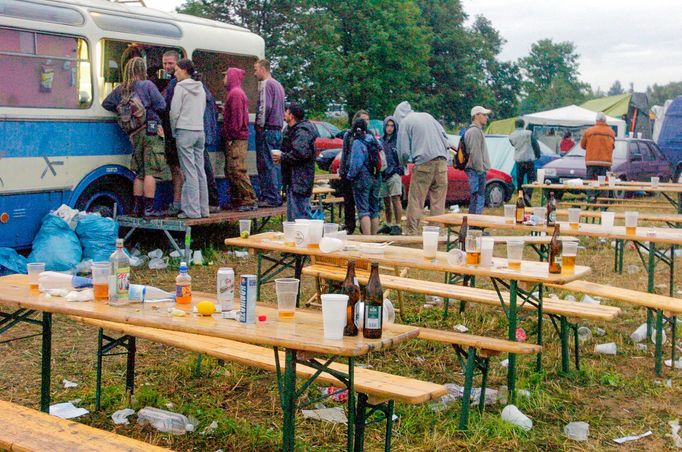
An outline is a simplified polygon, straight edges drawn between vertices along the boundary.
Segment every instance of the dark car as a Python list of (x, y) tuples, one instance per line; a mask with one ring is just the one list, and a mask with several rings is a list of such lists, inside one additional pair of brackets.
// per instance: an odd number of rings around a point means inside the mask
[(317, 165), (320, 169), (326, 171), (330, 171), (331, 164), (339, 153), (341, 152), (342, 148), (337, 148), (333, 149), (326, 149), (321, 151), (316, 159)]
[[(616, 174), (619, 179), (631, 181), (649, 181), (652, 176), (660, 177), (661, 182), (670, 180), (672, 176), (671, 166), (656, 144), (651, 140), (628, 138), (617, 138), (613, 154), (611, 171)], [(573, 149), (568, 152), (564, 157), (553, 161), (544, 166), (545, 174), (545, 182), (560, 183), (567, 179), (580, 178), (586, 178), (585, 151), (577, 144)]]

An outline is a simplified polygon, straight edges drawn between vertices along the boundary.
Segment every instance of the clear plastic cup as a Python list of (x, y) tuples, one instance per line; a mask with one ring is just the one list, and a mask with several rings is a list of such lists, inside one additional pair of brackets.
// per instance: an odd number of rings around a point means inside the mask
[(309, 223), (302, 223), (296, 222), (294, 227), (295, 231), (295, 246), (301, 248), (307, 248), (308, 238)]
[(438, 245), (439, 233), (435, 231), (423, 231), (422, 235), (423, 239), (423, 250), (425, 259), (436, 259)]
[(600, 186), (605, 184), (606, 180), (606, 176), (604, 175), (599, 175), (597, 181)]
[(575, 269), (576, 258), (578, 249), (578, 241), (562, 241), (562, 272), (569, 273), (574, 273)]
[(618, 180), (616, 177), (617, 176), (610, 176), (608, 180), (608, 184), (609, 188), (615, 188)]
[(424, 226), (423, 229), (423, 231), (429, 232), (433, 232), (440, 233), (440, 226)]
[(466, 263), (468, 265), (472, 265), (476, 266), (480, 264), (481, 244), (482, 231), (478, 230), (469, 230), (465, 239)]
[(544, 225), (546, 221), (546, 208), (541, 206), (537, 207), (533, 207), (533, 216), (534, 216), (537, 223), (535, 224), (540, 225)]
[(507, 241), (507, 250), (508, 268), (515, 270), (520, 270), (523, 255), (524, 241), (520, 240), (513, 239)]
[(481, 240), (480, 265), (482, 267), (490, 267), (492, 264), (493, 251), (495, 242), (493, 238), (489, 237), (483, 237)]
[(329, 235), (327, 234), (332, 234), (338, 232), (339, 228), (339, 225), (335, 223), (324, 223), (323, 228), (323, 237), (327, 237)]
[(651, 177), (651, 184), (652, 188), (658, 188), (660, 180), (660, 178), (656, 176), (652, 176), (654, 177)]
[(339, 340), (343, 338), (343, 333), (346, 323), (346, 310), (348, 299), (348, 295), (338, 294), (321, 294), (323, 325), (324, 339)]
[(45, 263), (36, 262), (38, 263), (28, 263), (27, 268), (29, 280), (29, 285), (30, 289), (34, 290), (38, 290), (39, 286), (39, 282), (38, 284), (40, 274), (45, 271)]
[(344, 246), (346, 245), (347, 239), (347, 231), (343, 230), (333, 233), (328, 233), (330, 234), (326, 236), (330, 238), (335, 238), (340, 240), (342, 241)]
[(625, 225), (626, 235), (634, 235), (636, 232), (638, 217), (638, 211), (625, 211)]
[(580, 220), (581, 210), (580, 208), (569, 208), (568, 211), (568, 218), (569, 224), (572, 229), (578, 229)]
[(286, 246), (290, 246), (292, 247), (296, 245), (296, 231), (295, 227), (296, 223), (287, 221), (283, 223), (284, 241)]
[(296, 306), (296, 301), (299, 288), (299, 280), (295, 278), (279, 278), (275, 280), (277, 298), (278, 314), (278, 318), (281, 320), (288, 320), (294, 318)]
[(109, 284), (111, 272), (111, 264), (108, 262), (94, 262), (91, 267), (93, 282), (93, 290), (95, 299), (99, 299), (101, 300), (108, 299), (109, 295)]
[(615, 217), (615, 213), (613, 212), (601, 212), (601, 222), (602, 226), (609, 228), (612, 228), (614, 225)]
[(505, 222), (510, 224), (515, 222), (516, 205), (512, 204), (505, 204), (504, 207), (504, 212)]
[(308, 234), (308, 238), (307, 243), (309, 248), (319, 248), (319, 243), (322, 237), (324, 229), (324, 220), (310, 220), (309, 225)]
[(250, 236), (251, 232), (251, 228), (252, 220), (250, 219), (243, 219), (239, 221), (240, 238), (247, 238)]

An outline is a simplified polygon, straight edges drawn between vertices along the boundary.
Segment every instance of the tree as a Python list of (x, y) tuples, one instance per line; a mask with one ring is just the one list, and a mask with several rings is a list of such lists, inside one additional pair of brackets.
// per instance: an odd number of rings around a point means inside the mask
[(666, 100), (675, 98), (678, 96), (682, 95), (682, 81), (678, 82), (673, 82), (663, 85), (654, 84), (653, 86), (647, 87), (646, 91), (649, 98), (649, 105), (663, 105)]
[(625, 92), (619, 80), (616, 80), (609, 89), (607, 93), (608, 96), (613, 96), (618, 95), (626, 93)]

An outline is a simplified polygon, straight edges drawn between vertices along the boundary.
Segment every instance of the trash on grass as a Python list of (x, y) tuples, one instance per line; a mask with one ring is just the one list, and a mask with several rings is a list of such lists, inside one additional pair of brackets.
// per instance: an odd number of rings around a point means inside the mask
[(526, 416), (514, 405), (506, 405), (502, 411), (501, 416), (503, 420), (510, 423), (518, 426), (522, 428), (527, 431), (531, 430), (533, 426), (532, 420)]
[(69, 388), (74, 388), (78, 386), (78, 384), (74, 382), (70, 381), (66, 379), (63, 379), (63, 382), (64, 388), (68, 389)]
[(528, 338), (527, 334), (524, 329), (520, 327), (516, 329), (515, 333), (515, 337), (517, 342), (525, 342)]
[(601, 303), (601, 301), (594, 298), (588, 295), (584, 295), (581, 301), (582, 303), (596, 305), (600, 305)]
[(575, 302), (576, 300), (575, 296), (570, 294), (569, 294), (564, 297), (565, 302), (566, 301), (570, 301)]
[(650, 430), (640, 435), (627, 436), (619, 438), (612, 440), (618, 444), (622, 444), (626, 442), (635, 441), (646, 437), (652, 435), (652, 431)]
[(595, 347), (594, 352), (596, 353), (610, 355), (616, 355), (617, 353), (617, 347), (615, 343), (611, 342), (611, 343), (600, 344), (596, 344)]
[(348, 396), (348, 390), (346, 389), (342, 390), (342, 388), (338, 388), (333, 386), (329, 386), (325, 388), (320, 388), (320, 391), (323, 396), (329, 396), (330, 399), (337, 402), (346, 403)]
[(202, 251), (201, 250), (197, 250), (193, 252), (192, 257), (192, 264), (195, 265), (199, 266), (204, 264), (204, 260), (203, 258)]
[(167, 257), (165, 258), (151, 258), (148, 264), (148, 268), (152, 270), (162, 270), (167, 268), (168, 266), (168, 262), (169, 258)]
[(129, 425), (128, 417), (134, 414), (135, 410), (128, 408), (120, 410), (113, 413), (111, 417), (115, 425)]
[(604, 336), (606, 335), (606, 331), (604, 329), (600, 328), (596, 328), (595, 333), (595, 335), (600, 336)]
[(444, 301), (442, 297), (430, 295), (426, 295), (425, 298), (425, 302), (428, 304), (435, 306), (439, 306), (444, 304)]
[(589, 327), (581, 326), (583, 327), (579, 327), (577, 332), (578, 334), (578, 338), (581, 343), (583, 342), (587, 342), (591, 340), (593, 336), (591, 331)]
[(673, 441), (676, 448), (682, 448), (682, 439), (679, 434), (681, 428), (678, 419), (673, 420), (668, 422), (668, 423), (671, 428), (671, 434), (667, 434), (665, 435), (671, 437)]
[(49, 414), (59, 417), (63, 419), (70, 419), (82, 416), (89, 413), (89, 411), (83, 408), (79, 408), (74, 405), (70, 402), (61, 403), (50, 406), (49, 410)]
[(235, 257), (239, 258), (241, 258), (239, 259), (248, 257), (248, 251), (234, 251), (234, 253)]
[[(681, 358), (677, 360), (676, 359), (674, 368), (677, 369), (681, 369), (682, 367), (682, 358)], [(672, 365), (672, 360), (670, 359), (666, 360), (664, 362), (667, 367), (671, 367)]]
[(465, 325), (459, 324), (453, 327), (454, 330), (461, 333), (465, 333), (469, 331), (469, 330)]
[(180, 258), (182, 256), (180, 252), (176, 250), (174, 250), (168, 255), (172, 258)]
[(325, 408), (310, 410), (302, 410), (303, 418), (330, 422), (340, 424), (347, 424), (347, 418), (344, 411), (343, 407), (336, 407), (334, 408)]
[(585, 422), (571, 422), (564, 427), (564, 434), (570, 439), (576, 441), (587, 441), (589, 434), (589, 424)]
[(507, 368), (508, 366), (508, 359), (506, 359), (502, 361), (501, 360), (500, 365), (503, 367)]
[(137, 422), (140, 426), (150, 425), (156, 429), (164, 433), (170, 433), (178, 435), (182, 435), (188, 432), (194, 431), (194, 426), (187, 417), (181, 414), (168, 411), (152, 407), (145, 407), (139, 411)]
[(217, 431), (218, 426), (218, 422), (216, 421), (212, 421), (211, 424), (210, 424), (206, 427), (204, 429), (201, 433), (203, 435), (211, 434), (215, 432), (216, 429)]
[(162, 250), (157, 248), (157, 249), (154, 250), (148, 253), (147, 255), (150, 259), (161, 258), (163, 257), (163, 252)]
[[(630, 336), (631, 340), (636, 343), (641, 342), (646, 339), (647, 325), (646, 323), (642, 323)], [(651, 339), (652, 343), (655, 343), (656, 330), (652, 327), (652, 332)], [(662, 331), (662, 342), (664, 345), (667, 341), (667, 336), (665, 332), (666, 331)]]
[(639, 343), (637, 345), (636, 343), (636, 348), (641, 351), (647, 351), (648, 349), (648, 348), (647, 344), (643, 344)]

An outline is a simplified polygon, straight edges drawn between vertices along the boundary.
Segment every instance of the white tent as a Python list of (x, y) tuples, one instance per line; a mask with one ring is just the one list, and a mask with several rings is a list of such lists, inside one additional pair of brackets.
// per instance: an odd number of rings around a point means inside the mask
[[(594, 125), (597, 113), (575, 105), (571, 105), (562, 108), (524, 115), (523, 118), (527, 126), (533, 125), (552, 126), (577, 127), (588, 127)], [(626, 124), (624, 120), (619, 119), (607, 116), (607, 124), (617, 128), (617, 136), (622, 138), (625, 134)]]

